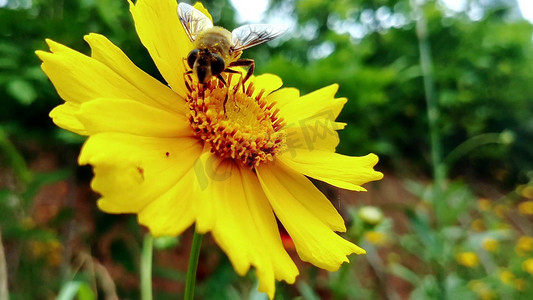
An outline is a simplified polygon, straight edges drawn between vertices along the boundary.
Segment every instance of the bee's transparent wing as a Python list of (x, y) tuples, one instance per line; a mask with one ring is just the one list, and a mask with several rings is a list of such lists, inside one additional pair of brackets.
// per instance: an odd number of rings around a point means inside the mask
[(283, 25), (261, 24), (252, 24), (250, 25), (246, 25), (239, 27), (232, 31), (232, 44), (235, 51), (240, 51), (271, 40), (281, 35), (287, 31), (288, 27)]
[(213, 24), (209, 18), (201, 12), (192, 6), (186, 3), (179, 3), (177, 9), (178, 16), (180, 21), (184, 28), (191, 42), (195, 41), (199, 33), (204, 30), (213, 27)]

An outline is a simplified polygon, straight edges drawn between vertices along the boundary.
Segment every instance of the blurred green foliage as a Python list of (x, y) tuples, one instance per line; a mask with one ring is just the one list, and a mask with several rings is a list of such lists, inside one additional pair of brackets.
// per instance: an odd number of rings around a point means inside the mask
[[(367, 0), (353, 1), (323, 1), (303, 0), (292, 3), (299, 19), (292, 37), (275, 49), (275, 54), (258, 64), (258, 70), (276, 73), (284, 79), (285, 85), (297, 87), (307, 92), (331, 83), (340, 83), (339, 95), (350, 100), (341, 114), (341, 119), (350, 124), (341, 134), (340, 151), (348, 154), (379, 153), (381, 158), (398, 170), (429, 164), (426, 106), (419, 62), (419, 52), (412, 9), (408, 1)], [(533, 141), (533, 46), (532, 42), (533, 26), (519, 17), (514, 1), (467, 1), (473, 9), (478, 8), (482, 11), (482, 19), (474, 21), (468, 16), (469, 12), (453, 13), (437, 1), (428, 1), (423, 10), (427, 19), (437, 97), (441, 113), (439, 127), (445, 155), (466, 140), (486, 132), (498, 133), (508, 130), (516, 136), (516, 142), (506, 147), (484, 147), (458, 161), (462, 174), (466, 169), (485, 178), (498, 176), (502, 169), (507, 171), (505, 179), (512, 182), (520, 178), (526, 180), (525, 172), (533, 168), (533, 151), (530, 146)], [(325, 50), (323, 58), (312, 55)], [(283, 1), (275, 1), (278, 7), (287, 4)], [(252, 56), (261, 61), (262, 54)]]
[[(512, 0), (469, 0), (466, 12), (452, 12), (438, 1), (429, 1), (423, 6), (428, 25), (436, 94), (440, 111), (439, 132), (452, 176), (465, 176), (465, 181), (454, 181), (437, 193), (432, 185), (409, 182), (408, 186), (419, 202), (385, 211), (400, 213), (399, 220), (387, 217), (374, 224), (365, 223), (358, 209), (351, 210), (349, 239), (361, 242), (369, 254), (342, 268), (339, 272), (326, 275), (314, 269), (303, 269), (302, 279), (294, 286), (278, 284), (278, 299), (288, 299), (301, 294), (306, 300), (330, 297), (334, 299), (394, 299), (409, 296), (414, 299), (527, 299), (532, 296), (532, 276), (522, 265), (533, 256), (533, 248), (509, 251), (533, 234), (530, 216), (521, 206), (532, 198), (531, 172), (533, 168), (533, 26), (520, 18)], [(114, 283), (121, 298), (138, 299), (138, 288), (127, 274), (137, 274), (142, 235), (134, 217), (98, 215), (93, 202), (88, 214), (94, 218), (90, 230), (72, 233), (68, 229), (76, 213), (73, 206), (62, 207), (53, 217), (39, 223), (34, 220), (36, 195), (46, 186), (65, 182), (86, 188), (91, 175), (88, 169), (76, 169), (75, 157), (84, 139), (55, 127), (48, 117), (48, 112), (62, 101), (42, 71), (34, 51), (47, 48), (44, 38), (49, 38), (87, 54), (89, 50), (82, 37), (89, 32), (102, 33), (115, 43), (142, 69), (161, 80), (158, 72), (135, 32), (127, 1), (99, 0), (0, 0), (0, 114), (0, 228), (8, 256), (9, 285), (12, 299), (90, 299), (112, 295)], [(339, 118), (349, 124), (341, 133), (339, 152), (354, 155), (376, 152), (383, 161), (379, 168), (405, 177), (430, 176), (428, 125), (414, 15), (409, 0), (388, 0), (288, 1), (274, 0), (267, 16), (293, 18), (294, 25), (288, 34), (272, 44), (250, 49), (243, 55), (256, 60), (256, 74), (270, 72), (281, 76), (286, 86), (293, 86), (306, 93), (333, 83), (340, 84), (338, 96), (350, 99)], [(253, 274), (240, 279), (215, 245), (202, 249), (217, 260), (199, 283), (198, 295), (205, 299), (263, 299), (255, 290)], [(228, 1), (203, 1), (217, 24), (231, 29), (236, 27), (235, 12)], [(475, 195), (480, 190), (464, 182), (496, 183), (499, 188), (508, 189), (526, 183), (480, 208)], [(155, 264), (154, 273), (159, 280), (183, 283), (184, 275), (174, 268)], [(80, 257), (68, 252), (72, 234), (77, 234), (94, 257)], [(155, 240), (163, 255), (180, 247), (182, 240)], [(465, 252), (473, 252), (480, 261), (474, 266), (466, 266), (458, 257)], [(120, 280), (111, 277), (98, 261), (112, 262)], [(38, 164), (46, 154), (54, 157), (47, 170)], [(488, 237), (497, 241), (499, 251), (483, 246)], [(176, 293), (159, 291), (157, 299), (175, 298)], [(399, 233), (393, 225), (398, 222), (407, 222), (407, 230)], [(388, 286), (387, 278), (399, 278), (405, 282)]]

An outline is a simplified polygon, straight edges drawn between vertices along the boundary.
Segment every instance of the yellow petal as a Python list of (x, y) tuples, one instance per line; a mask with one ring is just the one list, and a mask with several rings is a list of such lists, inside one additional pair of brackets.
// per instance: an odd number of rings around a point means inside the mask
[(213, 197), (218, 197), (213, 192), (213, 185), (219, 181), (225, 181), (229, 175), (224, 169), (219, 168), (221, 161), (217, 156), (211, 153), (208, 146), (206, 146), (201, 154), (194, 162), (193, 168), (197, 179), (190, 188), (194, 191), (198, 214), (196, 222), (196, 231), (203, 234), (213, 229), (215, 225), (216, 217), (216, 213), (214, 208)]
[(193, 168), (189, 168), (178, 181), (160, 196), (149, 202), (138, 214), (139, 223), (149, 228), (152, 235), (157, 236), (171, 236), (180, 235), (186, 229), (192, 225), (197, 216), (194, 193), (192, 187), (197, 179)]
[(272, 74), (260, 74), (262, 75), (255, 76), (254, 75), (252, 79), (254, 83), (256, 89), (254, 95), (255, 96), (261, 89), (265, 90), (264, 95), (268, 95), (281, 87), (283, 83), (280, 77), (276, 75)]
[(314, 199), (313, 192), (303, 192), (310, 187), (298, 187), (294, 185), (299, 183), (298, 176), (302, 176), (277, 162), (270, 164), (262, 164), (257, 170), (258, 177), (275, 213), (293, 240), (297, 251), (301, 259), (309, 262), (321, 268), (331, 271), (336, 271), (342, 263), (348, 261), (347, 255), (354, 253), (361, 254), (366, 253), (363, 249), (343, 239), (332, 230), (331, 226), (324, 222), (329, 218), (328, 213), (319, 214), (324, 204)]
[(303, 175), (283, 166), (280, 162), (276, 162), (276, 166), (279, 167), (280, 173), (279, 179), (283, 177), (283, 184), (291, 188), (287, 190), (298, 203), (300, 205), (307, 211), (311, 213), (319, 220), (330, 228), (331, 230), (344, 232), (346, 229), (344, 221), (340, 215), (329, 200)]
[(192, 49), (192, 44), (186, 34), (179, 20), (177, 13), (177, 2), (174, 0), (138, 0), (134, 5), (131, 0), (127, 0), (130, 4), (130, 11), (134, 19), (136, 31), (142, 43), (148, 51), (161, 74), (174, 91), (184, 98), (186, 97), (186, 89), (183, 75), (185, 71), (184, 59)]
[(74, 114), (79, 111), (80, 107), (80, 103), (69, 102), (65, 102), (65, 103), (56, 107), (51, 111), (49, 115), (52, 119), (55, 124), (61, 128), (71, 131), (80, 135), (89, 135), (89, 134), (85, 127)]
[(340, 141), (338, 135), (337, 130), (343, 129), (346, 124), (337, 122), (335, 120), (346, 102), (345, 98), (334, 99), (334, 95), (339, 87), (336, 85), (331, 85), (301, 97), (300, 98), (298, 89), (284, 88), (273, 93), (268, 97), (268, 101), (277, 102), (276, 107), (280, 109), (280, 115), (284, 118), (286, 125), (284, 128), (287, 134), (287, 151), (291, 152), (293, 148), (298, 148), (312, 150), (321, 150), (333, 152)]
[(335, 120), (346, 102), (346, 98), (333, 98), (338, 89), (338, 85), (334, 84), (292, 100), (285, 105), (280, 113), (282, 117), (286, 120), (287, 124), (290, 124), (294, 122), (301, 125), (302, 121), (307, 123), (312, 121), (315, 119), (327, 119), (333, 121)]
[(185, 115), (175, 113), (153, 107), (142, 103), (124, 99), (112, 99), (100, 98), (82, 104), (79, 110), (74, 116), (77, 117), (91, 135), (103, 132), (115, 132), (128, 133), (138, 135), (156, 137), (175, 137), (192, 136), (193, 133), (185, 116)]
[(266, 100), (270, 102), (276, 102), (276, 107), (281, 109), (282, 110), (287, 104), (292, 102), (293, 101), (297, 101), (300, 97), (300, 92), (298, 89), (294, 88), (282, 88), (273, 92), (268, 96)]
[(134, 65), (131, 61), (122, 51), (122, 50), (109, 41), (106, 37), (95, 33), (92, 33), (84, 37), (91, 47), (92, 53), (91, 57), (103, 63), (117, 74), (135, 86), (146, 95), (150, 97), (151, 102), (145, 103), (179, 113), (184, 114), (187, 108), (184, 99), (179, 99), (172, 90), (157, 80)]
[(283, 247), (275, 218), (267, 198), (263, 192), (255, 174), (250, 169), (240, 167), (229, 160), (218, 163), (216, 170), (217, 174), (228, 174), (226, 179), (212, 182), (206, 190), (216, 212), (216, 220), (212, 232), (214, 238), (218, 244), (228, 256), (238, 274), (244, 276), (251, 266), (256, 267), (256, 274), (259, 280), (259, 290), (268, 294), (269, 298), (273, 298), (275, 290), (275, 279), (282, 280), (293, 283), (299, 271)]
[(94, 176), (91, 187), (103, 196), (97, 205), (104, 211), (110, 213), (137, 213), (147, 204), (162, 195), (178, 182), (185, 172), (192, 168), (195, 158), (200, 155), (202, 148), (197, 139), (191, 138), (159, 138), (147, 137), (118, 133), (102, 133), (91, 136), (82, 147), (79, 159), (80, 165), (89, 164), (93, 166)]
[(282, 154), (279, 159), (287, 165), (298, 172), (310, 177), (317, 179), (341, 188), (359, 191), (366, 191), (361, 185), (368, 182), (382, 179), (383, 174), (372, 169), (378, 161), (378, 157), (374, 154), (370, 154), (360, 157), (353, 157), (325, 151), (310, 151), (298, 149), (293, 149)]
[[(101, 62), (53, 41), (47, 40), (52, 53), (41, 51), (35, 51), (43, 62), (42, 68), (54, 85), (59, 95), (66, 101), (77, 103), (82, 103), (100, 97), (130, 99), (142, 102), (150, 105), (161, 95), (157, 93), (151, 94), (144, 93), (150, 91), (150, 84), (146, 87), (139, 88), (144, 82), (138, 82), (132, 83)], [(181, 101), (176, 95), (176, 102)]]
[(311, 118), (301, 120), (298, 122), (289, 123), (283, 128), (286, 132), (286, 143), (287, 147), (284, 151), (295, 155), (294, 150), (302, 149), (308, 151), (321, 150), (331, 152), (335, 152), (335, 150), (340, 141), (337, 131), (343, 129), (345, 125), (344, 123), (335, 122), (327, 118)]

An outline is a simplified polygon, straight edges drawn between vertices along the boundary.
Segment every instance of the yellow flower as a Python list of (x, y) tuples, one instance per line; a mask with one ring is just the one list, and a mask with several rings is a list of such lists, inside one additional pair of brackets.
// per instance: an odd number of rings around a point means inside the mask
[(387, 240), (387, 235), (382, 232), (373, 231), (369, 231), (364, 234), (364, 238), (370, 243), (378, 246), (386, 244)]
[(533, 186), (531, 185), (524, 185), (520, 190), (520, 194), (525, 198), (529, 199), (533, 199)]
[(524, 215), (533, 215), (533, 201), (524, 201), (526, 202), (521, 202), (518, 206), (518, 212)]
[(519, 291), (524, 291), (527, 286), (527, 281), (521, 278), (517, 278), (516, 280), (515, 278), (514, 285), (515, 289)]
[(504, 284), (511, 285), (513, 284), (515, 277), (515, 276), (511, 271), (507, 270), (502, 270), (504, 271), (500, 271), (499, 276), (500, 279)]
[(476, 219), (472, 221), (471, 226), (472, 230), (478, 232), (484, 231), (485, 229), (485, 225), (483, 220), (481, 219)]
[(472, 268), (476, 267), (479, 263), (479, 259), (476, 253), (472, 252), (461, 252), (456, 255), (456, 261), (460, 264), (467, 267)]
[(503, 204), (498, 204), (494, 206), (493, 210), (496, 215), (497, 216), (501, 218), (505, 218), (507, 213), (508, 213), (509, 209), (510, 208)]
[(488, 286), (483, 282), (479, 280), (470, 280), (467, 285), (469, 289), (476, 293), (479, 297), (480, 299), (487, 300), (495, 299), (496, 297), (495, 293), (491, 290), (489, 286)]
[(518, 240), (516, 244), (515, 249), (516, 253), (520, 255), (523, 255), (533, 250), (533, 237), (527, 236), (521, 236)]
[(60, 263), (63, 249), (61, 244), (56, 240), (50, 240), (46, 241), (30, 241), (29, 246), (30, 252), (32, 256), (38, 259), (45, 259), (46, 263), (50, 266), (58, 266)]
[[(196, 84), (183, 75), (186, 71), (183, 59), (193, 47), (178, 20), (175, 0), (138, 0), (135, 5), (130, 1), (130, 8), (140, 40), (147, 49), (166, 82), (161, 83), (136, 67), (121, 50), (102, 35), (90, 34), (85, 37), (93, 52), (89, 57), (53, 41), (47, 40), (51, 52), (36, 51), (43, 62), (42, 67), (65, 102), (49, 114), (59, 127), (88, 137), (80, 153), (79, 164), (92, 164), (95, 176), (90, 186), (101, 195), (97, 207), (108, 213), (133, 213), (155, 236), (178, 235), (195, 222), (198, 233), (211, 232), (214, 239), (228, 256), (238, 274), (243, 275), (253, 266), (260, 281), (259, 289), (273, 299), (276, 279), (293, 283), (299, 271), (282, 245), (276, 217), (289, 234), (301, 259), (330, 271), (336, 271), (351, 253), (364, 254), (364, 250), (339, 236), (336, 232), (347, 231), (343, 219), (328, 200), (310, 181), (307, 176), (348, 190), (365, 191), (361, 184), (382, 178), (382, 174), (372, 169), (379, 159), (373, 153), (362, 157), (350, 157), (334, 153), (339, 140), (337, 132), (346, 124), (334, 122), (347, 100), (334, 97), (338, 86), (332, 85), (301, 97), (295, 88), (280, 88), (283, 82), (275, 75), (264, 75), (250, 78), (245, 85), (246, 93), (237, 85), (238, 76), (226, 77), (228, 88), (214, 78), (203, 85)], [(200, 4), (199, 9), (208, 14)]]
[(490, 210), (491, 206), (491, 200), (484, 198), (480, 198), (477, 203), (478, 209), (481, 211), (486, 211)]
[(533, 274), (533, 258), (530, 258), (526, 260), (522, 263), (522, 269), (530, 274)]
[(495, 239), (490, 237), (487, 237), (483, 239), (482, 244), (483, 248), (487, 251), (489, 252), (493, 252), (497, 251), (499, 247), (499, 243), (498, 240)]

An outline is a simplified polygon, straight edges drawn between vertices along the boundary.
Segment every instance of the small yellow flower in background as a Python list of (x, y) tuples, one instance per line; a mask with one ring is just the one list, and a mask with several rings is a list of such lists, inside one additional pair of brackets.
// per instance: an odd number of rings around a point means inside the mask
[(478, 209), (481, 211), (486, 211), (490, 210), (492, 201), (488, 199), (484, 198), (479, 198), (477, 202)]
[(505, 218), (507, 213), (508, 213), (510, 209), (509, 208), (507, 205), (502, 204), (498, 204), (494, 206), (493, 210), (496, 215), (500, 218)]
[[(121, 50), (102, 35), (92, 33), (84, 37), (93, 52), (90, 57), (48, 39), (50, 52), (36, 51), (43, 63), (42, 67), (65, 103), (53, 109), (50, 114), (55, 124), (62, 128), (88, 137), (79, 155), (79, 164), (92, 164), (95, 174), (90, 187), (102, 195), (97, 206), (104, 212), (117, 214), (130, 213), (137, 214), (139, 223), (147, 227), (154, 236), (176, 236), (195, 223), (198, 233), (211, 232), (214, 239), (228, 256), (237, 274), (244, 275), (251, 267), (255, 267), (259, 282), (259, 289), (273, 299), (276, 279), (293, 283), (299, 271), (284, 248), (277, 225), (277, 219), (288, 232), (301, 259), (329, 271), (336, 271), (351, 253), (364, 254), (364, 250), (339, 236), (336, 232), (346, 232), (345, 222), (329, 201), (310, 181), (309, 177), (349, 190), (364, 191), (362, 184), (381, 179), (383, 175), (373, 169), (379, 158), (374, 153), (357, 158), (334, 153), (339, 141), (338, 131), (346, 124), (334, 122), (347, 100), (334, 97), (338, 85), (332, 85), (303, 96), (295, 88), (281, 88), (282, 80), (274, 75), (252, 76), (246, 83), (243, 91), (235, 76), (225, 78), (229, 86), (225, 86), (215, 78), (202, 85), (194, 83), (184, 75), (186, 71), (183, 60), (193, 47), (178, 19), (175, 0), (140, 0), (135, 3), (129, 2), (137, 33), (166, 82), (162, 83), (137, 68)], [(197, 8), (209, 16), (203, 6), (197, 4)]]
[(387, 256), (387, 263), (391, 264), (400, 263), (401, 261), (401, 257), (398, 253), (392, 252), (390, 252)]
[(527, 201), (523, 202), (522, 201), (519, 205), (518, 203), (518, 212), (524, 215), (533, 215), (533, 201)]
[(25, 229), (29, 229), (34, 228), (36, 224), (35, 225), (35, 220), (31, 217), (23, 217), (20, 221), (20, 223), (21, 227)]
[(515, 279), (515, 275), (510, 271), (508, 270), (504, 270), (499, 272), (499, 277), (501, 281), (505, 284), (509, 285), (513, 285)]
[(529, 199), (533, 199), (533, 185), (522, 185), (517, 188), (518, 193), (523, 197)]
[(528, 258), (530, 259), (526, 259), (522, 264), (522, 269), (530, 274), (533, 274), (533, 258)]
[(456, 257), (456, 261), (460, 264), (466, 267), (473, 268), (479, 265), (479, 258), (477, 254), (473, 252), (468, 251), (466, 252), (462, 252), (457, 254)]
[(32, 256), (36, 259), (44, 259), (49, 266), (57, 266), (60, 264), (62, 255), (63, 249), (62, 245), (56, 240), (50, 240), (46, 241), (30, 241), (29, 245), (29, 249)]
[(516, 290), (521, 291), (525, 290), (526, 286), (527, 288), (527, 281), (521, 278), (516, 278), (514, 282), (514, 286)]
[(380, 223), (384, 218), (383, 212), (378, 207), (370, 206), (362, 206), (358, 211), (358, 216), (365, 222), (371, 225), (376, 225)]
[(499, 248), (499, 244), (498, 240), (495, 239), (490, 237), (487, 237), (483, 239), (482, 244), (483, 248), (487, 251), (490, 252), (494, 252), (498, 250)]
[(485, 284), (482, 281), (475, 279), (471, 280), (467, 283), (468, 288), (473, 291), (480, 290), (485, 288)]
[(527, 236), (521, 236), (517, 241), (515, 248), (515, 252), (520, 255), (524, 255), (529, 252), (533, 251), (533, 237)]
[(475, 280), (470, 280), (467, 285), (469, 289), (476, 293), (480, 298), (480, 299), (487, 300), (491, 300), (496, 298), (496, 296), (495, 292), (490, 289), (490, 287), (483, 282), (479, 280), (473, 279)]
[(477, 219), (473, 220), (470, 226), (471, 227), (473, 231), (480, 232), (484, 231), (486, 229), (484, 221), (481, 219)]
[(387, 242), (387, 236), (386, 234), (382, 232), (373, 231), (369, 231), (364, 234), (365, 241), (366, 240), (373, 245), (380, 246), (385, 245)]

